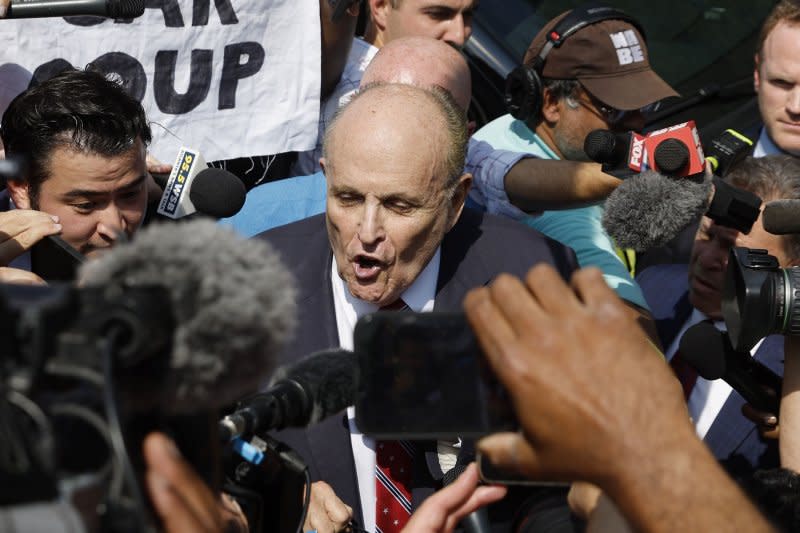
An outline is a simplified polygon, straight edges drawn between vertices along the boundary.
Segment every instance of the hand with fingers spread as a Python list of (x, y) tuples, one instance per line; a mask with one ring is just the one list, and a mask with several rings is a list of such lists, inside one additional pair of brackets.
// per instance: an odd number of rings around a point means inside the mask
[(18, 256), (27, 251), (36, 243), (46, 236), (60, 233), (62, 229), (59, 218), (41, 211), (26, 209), (13, 209), (5, 212), (0, 212), (0, 266), (6, 266)]
[[(653, 427), (641, 437), (656, 440), (640, 444), (656, 446), (663, 440), (662, 431), (693, 433), (678, 384), (664, 361), (596, 269), (581, 270), (574, 275), (571, 288), (567, 287), (557, 272), (546, 266), (537, 266), (528, 273), (524, 284), (516, 278), (501, 276), (490, 287), (473, 291), (465, 300), (467, 316), (499, 378), (508, 385), (525, 435), (535, 446), (526, 446), (526, 474), (535, 479), (552, 480), (600, 480), (614, 474), (607, 458), (615, 453), (649, 456), (652, 448), (628, 450), (617, 449), (621, 444), (619, 436), (630, 432), (631, 427)], [(622, 386), (632, 382), (643, 384), (643, 388)], [(617, 394), (607, 394), (608, 386), (617, 387)], [(637, 397), (642, 389), (650, 391), (646, 398)], [(513, 439), (522, 437), (511, 434), (501, 438)], [(594, 442), (587, 450), (587, 441)]]
[(530, 270), (524, 282), (509, 276), (499, 276), (491, 286), (473, 290), (465, 300), (466, 314), (493, 370), (508, 389), (523, 431), (490, 436), (479, 442), (479, 450), (501, 468), (516, 470), (536, 480), (587, 481), (598, 485), (614, 502), (634, 528), (647, 531), (702, 530), (734, 531), (746, 527), (748, 531), (769, 531), (769, 525), (728, 477), (693, 431), (677, 380), (596, 269), (576, 271), (569, 287), (551, 266), (539, 265)]
[(501, 486), (480, 486), (477, 467), (473, 462), (453, 483), (440, 490), (424, 501), (420, 507), (414, 512), (402, 533), (451, 533), (461, 519), (479, 508), (499, 500), (505, 496), (507, 489)]
[(318, 481), (311, 484), (311, 491), (309, 507), (303, 529), (305, 531), (315, 530), (319, 533), (335, 533), (345, 530), (353, 516), (353, 509), (342, 501), (328, 484), (322, 481)]

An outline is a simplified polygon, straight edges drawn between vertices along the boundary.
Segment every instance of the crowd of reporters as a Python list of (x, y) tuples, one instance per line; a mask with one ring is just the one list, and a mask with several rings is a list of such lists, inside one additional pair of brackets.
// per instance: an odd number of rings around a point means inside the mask
[[(795, 530), (799, 524), (800, 414), (796, 299), (800, 250), (796, 204), (769, 202), (800, 200), (800, 5), (782, 0), (766, 18), (755, 54), (754, 82), (763, 126), (755, 133), (701, 146), (692, 124), (639, 136), (650, 105), (677, 94), (650, 67), (644, 32), (634, 18), (614, 8), (591, 5), (556, 17), (534, 36), (522, 68), (509, 78), (509, 113), (472, 136), (466, 113), (471, 93), (469, 70), (457, 50), (469, 39), (474, 2), (442, 1), (433, 15), (414, 0), (360, 2), (319, 3), (323, 40), (323, 96), (318, 147), (296, 159), (291, 176), (251, 189), (228, 220), (147, 227), (154, 210), (161, 212), (175, 180), (156, 185), (150, 173), (167, 170), (146, 157), (151, 129), (140, 104), (94, 69), (66, 71), (27, 89), (4, 110), (0, 132), (8, 162), (0, 216), (0, 282), (42, 285), (55, 280), (37, 274), (37, 244), (58, 237), (81, 256), (79, 287), (61, 292), (7, 286), (0, 296), (4, 338), (3, 439), (18, 458), (51, 457), (32, 438), (12, 438), (11, 430), (51, 426), (36, 413), (74, 417), (75, 411), (52, 409), (54, 395), (75, 396), (109, 419), (110, 492), (63, 499), (64, 487), (82, 478), (88, 465), (59, 456), (74, 472), (51, 465), (23, 471), (64, 477), (49, 488), (5, 498), (3, 519), (20, 530), (47, 527), (147, 528), (150, 511), (167, 531), (300, 530), (450, 531), (459, 525), (471, 531), (676, 530)], [(353, 364), (301, 367), (311, 353), (354, 348), (353, 329), (363, 316), (398, 309), (415, 312), (463, 311), (492, 371), (507, 389), (520, 429), (478, 439), (421, 439), (408, 449), (415, 476), (407, 481), (380, 458), (387, 441), (357, 428)], [(649, 244), (693, 222), (699, 229), (677, 264), (635, 269), (632, 251), (616, 247), (644, 226)], [(476, 452), (495, 466), (539, 483), (572, 483), (572, 488), (482, 485), (475, 465)], [(157, 429), (194, 410), (213, 411), (210, 425), (176, 444)], [(625, 146), (620, 160), (591, 162), (586, 138), (600, 129)], [(221, 218), (203, 199), (236, 196), (199, 186), (185, 208)], [(277, 364), (290, 376), (286, 390), (268, 383)], [(634, 166), (636, 142), (649, 147), (647, 168)], [(353, 39), (358, 13), (368, 8), (364, 38)], [(383, 502), (383, 475), (403, 510)], [(216, 424), (226, 411), (229, 432), (220, 448)], [(124, 324), (106, 353), (99, 339)], [(59, 439), (85, 441), (65, 434), (77, 426), (58, 422)], [(26, 505), (57, 500), (63, 494), (57, 511)], [(168, 293), (150, 304), (149, 283)], [(113, 406), (127, 398), (138, 418)], [(51, 456), (81, 452), (73, 442)], [(127, 426), (145, 419), (146, 436)], [(269, 472), (262, 459), (288, 465)], [(187, 169), (187, 191), (199, 173)], [(449, 485), (447, 471), (465, 470)], [(718, 167), (704, 161), (704, 147)], [(70, 361), (86, 365), (77, 375)], [(13, 3), (0, 1), (0, 16)]]

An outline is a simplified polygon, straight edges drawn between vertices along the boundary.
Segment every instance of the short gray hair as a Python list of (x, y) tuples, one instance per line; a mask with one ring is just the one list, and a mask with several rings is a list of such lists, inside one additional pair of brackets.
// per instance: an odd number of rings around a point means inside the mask
[[(748, 157), (739, 162), (730, 170), (725, 179), (733, 185), (741, 188), (760, 196), (765, 202), (781, 199), (800, 199), (800, 158), (783, 154), (777, 154), (758, 158)], [(800, 260), (800, 234), (790, 234), (782, 237), (784, 250), (790, 260)]]

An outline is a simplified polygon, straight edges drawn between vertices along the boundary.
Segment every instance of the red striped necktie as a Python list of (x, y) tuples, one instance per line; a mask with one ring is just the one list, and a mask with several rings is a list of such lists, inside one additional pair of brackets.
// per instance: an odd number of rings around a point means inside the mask
[[(412, 511), (411, 504), (411, 490), (413, 449), (407, 441), (382, 440), (376, 442), (376, 466), (375, 470), (376, 482), (376, 509), (375, 520), (377, 533), (399, 533), (408, 521)], [(393, 302), (381, 307), (380, 311), (401, 311), (410, 309), (401, 297)]]
[(407, 441), (376, 441), (376, 513), (375, 520), (377, 533), (398, 533), (407, 523), (412, 511), (411, 504), (412, 461), (413, 449)]

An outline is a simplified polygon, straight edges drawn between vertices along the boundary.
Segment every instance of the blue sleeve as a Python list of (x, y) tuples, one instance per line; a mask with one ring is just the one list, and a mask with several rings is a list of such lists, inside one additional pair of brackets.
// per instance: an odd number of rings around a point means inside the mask
[(220, 224), (231, 226), (244, 237), (251, 237), (269, 229), (293, 222), (324, 212), (326, 200), (326, 183), (324, 175), (320, 172), (312, 175), (284, 179), (257, 186), (248, 192), (245, 203), (241, 210), (232, 217), (219, 220)]
[(645, 309), (649, 308), (641, 290), (617, 255), (612, 241), (601, 225), (602, 208), (598, 206), (584, 207), (586, 208), (552, 211), (547, 211), (539, 216), (525, 219), (526, 224), (548, 236), (572, 248), (575, 252), (580, 266), (584, 267), (591, 266), (600, 268), (608, 285), (623, 299)]
[(510, 202), (506, 193), (504, 184), (505, 176), (516, 163), (525, 157), (534, 157), (530, 154), (494, 149), (488, 142), (470, 139), (465, 170), (473, 175), (473, 186), (470, 192), (470, 200), (490, 213), (505, 216), (519, 221), (529, 215), (519, 209)]

